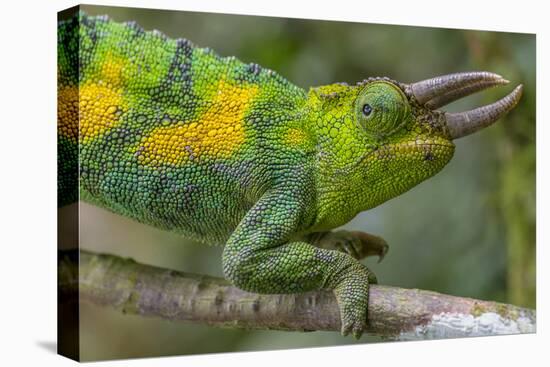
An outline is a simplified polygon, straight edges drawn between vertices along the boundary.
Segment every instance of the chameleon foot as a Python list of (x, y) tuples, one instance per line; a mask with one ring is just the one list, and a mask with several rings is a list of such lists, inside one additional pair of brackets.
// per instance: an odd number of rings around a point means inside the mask
[(320, 232), (312, 234), (310, 240), (312, 244), (320, 248), (336, 250), (346, 253), (358, 260), (370, 256), (378, 256), (379, 258), (378, 262), (382, 261), (388, 251), (389, 247), (385, 240), (377, 236), (365, 232), (340, 230), (341, 231), (325, 232)]
[(338, 302), (341, 318), (341, 333), (345, 336), (351, 333), (358, 340), (365, 330), (367, 323), (367, 314), (369, 285), (376, 282), (376, 276), (365, 267), (357, 263), (353, 270), (347, 273), (345, 279), (334, 288), (334, 292)]

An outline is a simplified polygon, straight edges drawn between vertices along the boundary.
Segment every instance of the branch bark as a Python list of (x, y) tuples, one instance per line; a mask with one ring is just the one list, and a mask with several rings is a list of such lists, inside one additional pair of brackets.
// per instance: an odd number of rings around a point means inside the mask
[[(337, 304), (332, 292), (322, 291), (299, 294), (253, 294), (234, 287), (226, 280), (204, 275), (191, 274), (140, 264), (132, 260), (110, 255), (90, 253), (86, 251), (74, 252), (61, 251), (59, 257), (59, 288), (61, 299), (72, 299), (115, 308), (125, 313), (156, 317), (168, 320), (197, 322), (215, 326), (254, 329), (265, 329), (297, 331), (340, 331), (340, 318)], [(531, 333), (536, 332), (536, 312), (532, 310), (506, 304), (452, 296), (424, 290), (399, 288), (372, 284), (370, 292), (368, 334), (403, 340), (410, 340), (506, 334)]]

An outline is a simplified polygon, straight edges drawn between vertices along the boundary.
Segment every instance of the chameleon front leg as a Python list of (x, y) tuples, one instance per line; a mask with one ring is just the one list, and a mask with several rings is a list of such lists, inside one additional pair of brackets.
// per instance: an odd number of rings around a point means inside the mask
[(360, 337), (366, 327), (369, 281), (375, 281), (374, 275), (363, 265), (351, 256), (343, 252), (315, 247), (303, 241), (289, 241), (293, 234), (302, 226), (307, 214), (308, 203), (300, 193), (283, 190), (267, 192), (245, 216), (227, 242), (223, 254), (223, 268), (225, 276), (236, 286), (244, 290), (260, 293), (296, 293), (324, 289), (333, 290), (339, 306), (342, 325), (341, 331), (344, 336), (351, 332), (356, 338)]
[(380, 237), (365, 232), (357, 231), (337, 230), (339, 231), (333, 231), (317, 232), (309, 234), (304, 237), (307, 241), (317, 247), (321, 248), (342, 251), (359, 260), (369, 256), (378, 256), (378, 262), (381, 262), (389, 250), (389, 247), (385, 240)]

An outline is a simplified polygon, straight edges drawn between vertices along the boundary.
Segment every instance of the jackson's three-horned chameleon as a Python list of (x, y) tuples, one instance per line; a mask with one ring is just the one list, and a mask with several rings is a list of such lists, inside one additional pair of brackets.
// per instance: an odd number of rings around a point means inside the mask
[(370, 78), (353, 85), (339, 83), (313, 88), (306, 92), (272, 71), (255, 64), (245, 64), (233, 57), (221, 57), (184, 39), (170, 39), (157, 31), (147, 32), (134, 23), (117, 23), (105, 17), (89, 17), (82, 13), (58, 24), (58, 105), (59, 205), (66, 205), (80, 198), (125, 216), (211, 244), (224, 244), (223, 269), (225, 276), (241, 289), (263, 293), (292, 293), (323, 289), (333, 290), (340, 309), (343, 334), (362, 335), (367, 319), (368, 287), (375, 277), (358, 259), (371, 255), (384, 256), (388, 246), (381, 238), (365, 233), (330, 230), (344, 224), (357, 214), (397, 196), (440, 171), (453, 156), (453, 140), (490, 125), (515, 105), (521, 96), (521, 85), (497, 103), (462, 113), (444, 113), (436, 108), (482, 89), (507, 83), (501, 76), (486, 72), (457, 73), (410, 84), (401, 83), (385, 78)]

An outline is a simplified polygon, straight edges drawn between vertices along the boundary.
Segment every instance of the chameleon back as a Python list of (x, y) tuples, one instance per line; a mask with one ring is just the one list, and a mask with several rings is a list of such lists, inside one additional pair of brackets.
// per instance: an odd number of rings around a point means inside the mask
[[(278, 176), (274, 168), (279, 160), (282, 164), (292, 164), (292, 157), (300, 154), (292, 143), (300, 139), (300, 120), (297, 115), (306, 98), (305, 92), (271, 71), (254, 64), (244, 64), (233, 57), (221, 58), (209, 49), (200, 49), (185, 39), (172, 40), (157, 31), (146, 32), (134, 23), (116, 23), (105, 17), (89, 17), (81, 13), (71, 19), (58, 24), (58, 76), (59, 204), (63, 205), (77, 200), (79, 194), (70, 185), (72, 172), (76, 172), (78, 162), (80, 197), (115, 212), (164, 229), (172, 230), (203, 241), (223, 243), (246, 212)], [(263, 158), (269, 156), (269, 163)]]

